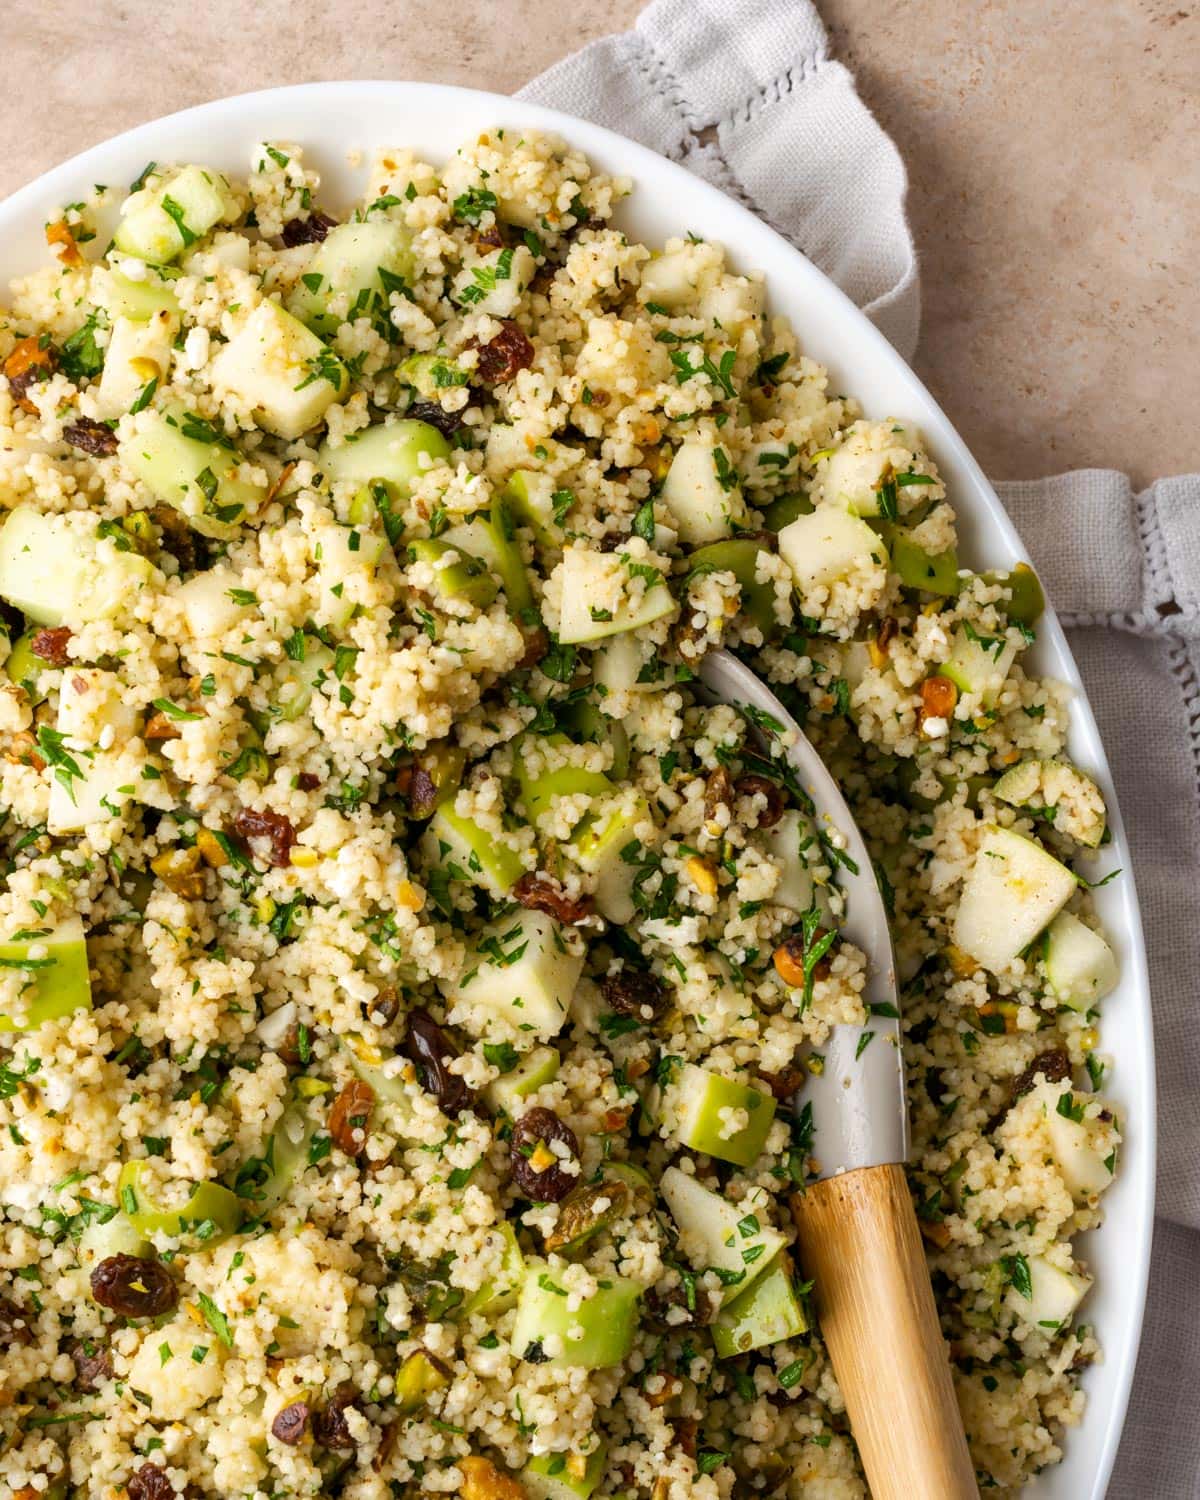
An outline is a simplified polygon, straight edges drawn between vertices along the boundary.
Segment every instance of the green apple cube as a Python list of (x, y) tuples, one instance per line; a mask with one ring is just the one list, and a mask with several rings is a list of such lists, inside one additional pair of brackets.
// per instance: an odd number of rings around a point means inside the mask
[(512, 1225), (506, 1221), (502, 1221), (489, 1232), (502, 1240), (500, 1265), (496, 1275), (487, 1280), (463, 1302), (457, 1313), (458, 1320), (473, 1314), (497, 1315), (512, 1306), (523, 1283), (526, 1272), (526, 1263)]
[(1017, 1318), (1040, 1329), (1048, 1335), (1055, 1333), (1069, 1322), (1091, 1286), (1091, 1279), (1074, 1270), (1065, 1271), (1043, 1256), (1030, 1256), (1026, 1262), (1029, 1274), (1029, 1297), (1016, 1285), (1010, 1285), (1006, 1295), (1007, 1306)]
[(196, 574), (179, 588), (173, 596), (177, 604), (182, 608), (189, 636), (195, 641), (210, 641), (224, 635), (247, 617), (248, 607), (239, 601), (240, 576), (228, 568), (216, 567)]
[(1010, 572), (988, 571), (981, 575), (986, 583), (1002, 585), (1010, 591), (1009, 601), (1001, 601), (998, 607), (1005, 612), (1010, 622), (1033, 627), (1045, 610), (1045, 597), (1038, 575), (1028, 563), (1020, 562), (1015, 565)]
[(393, 1398), (401, 1416), (411, 1416), (423, 1410), (430, 1395), (449, 1384), (450, 1378), (443, 1365), (423, 1349), (419, 1349), (407, 1357), (395, 1375)]
[(802, 1304), (796, 1294), (790, 1257), (781, 1252), (754, 1284), (724, 1305), (712, 1325), (713, 1344), (718, 1357), (724, 1359), (804, 1334), (809, 1328)]
[(55, 670), (48, 661), (32, 651), (32, 643), (37, 631), (26, 631), (15, 640), (4, 664), (4, 671), (12, 683), (23, 688), (33, 706), (43, 702), (47, 696), (52, 680), (42, 684), (42, 675)]
[(995, 782), (994, 796), (1009, 805), (1035, 809), (1050, 818), (1056, 831), (1087, 847), (1096, 848), (1103, 838), (1107, 822), (1107, 811), (1103, 795), (1093, 778), (1068, 761), (1055, 759), (1030, 759), (1012, 767)]
[(669, 512), (682, 542), (689, 546), (700, 546), (729, 537), (732, 530), (746, 521), (747, 511), (728, 449), (697, 433), (684, 440), (674, 455), (660, 493), (660, 499)]
[(570, 750), (570, 742), (562, 734), (542, 737), (535, 737), (525, 742), (517, 758), (516, 773), (521, 799), (527, 818), (533, 823), (551, 809), (557, 798), (583, 795), (593, 799), (611, 795), (615, 789), (610, 779), (603, 773), (572, 764), (558, 765), (551, 769), (544, 769), (543, 751), (553, 759), (557, 750)]
[(143, 191), (133, 196), (114, 236), (114, 244), (119, 251), (152, 264), (165, 264), (221, 222), (231, 222), (239, 210), (228, 180), (223, 174), (195, 165), (184, 167), (156, 189)]
[(408, 555), (414, 563), (426, 566), (432, 571), (434, 587), (443, 600), (465, 602), (484, 610), (498, 597), (498, 585), (485, 561), (445, 538), (418, 538), (408, 544)]
[(588, 1500), (602, 1478), (606, 1468), (606, 1448), (601, 1444), (586, 1456), (574, 1451), (544, 1454), (532, 1457), (520, 1474), (520, 1482), (529, 1500)]
[(483, 1090), (484, 1100), (494, 1112), (516, 1119), (523, 1099), (557, 1077), (561, 1062), (560, 1054), (555, 1048), (548, 1046), (537, 1046), (520, 1059), (510, 1071), (503, 1073)]
[[(562, 1274), (543, 1261), (529, 1262), (520, 1293), (509, 1347), (515, 1357), (555, 1367), (606, 1368), (620, 1363), (629, 1354), (637, 1328), (642, 1289), (638, 1282), (615, 1276), (600, 1276), (596, 1293), (572, 1311), (568, 1294), (557, 1278)], [(548, 1341), (557, 1352), (551, 1353), (546, 1348)]]
[(154, 1256), (154, 1249), (121, 1212), (114, 1208), (107, 1219), (93, 1218), (81, 1232), (76, 1251), (78, 1264), (88, 1271), (101, 1261), (123, 1253), (140, 1259)]
[(336, 225), (317, 248), (289, 298), (288, 309), (297, 319), (324, 337), (335, 333), (341, 322), (359, 317), (386, 317), (389, 294), (403, 281), (411, 282), (413, 269), (410, 233), (405, 225), (395, 220), (379, 219)]
[(325, 526), (316, 534), (315, 543), (319, 597), (317, 607), (318, 622), (340, 630), (348, 623), (354, 614), (363, 582), (371, 579), (387, 548), (387, 543), (383, 533), (368, 526), (338, 526)]
[(904, 587), (944, 597), (953, 596), (959, 592), (958, 561), (956, 551), (952, 549), (933, 555), (915, 542), (903, 531), (893, 528), (888, 533), (892, 567)]
[(263, 1181), (248, 1189), (239, 1184), (239, 1196), (247, 1198), (247, 1211), (257, 1218), (266, 1214), (283, 1201), (295, 1180), (307, 1167), (310, 1144), (317, 1131), (317, 1123), (308, 1107), (308, 1100), (296, 1087), (293, 1083), (293, 1094), (272, 1132), (267, 1153), (271, 1168)]
[(1033, 841), (995, 825), (986, 830), (963, 887), (951, 935), (956, 946), (994, 974), (1006, 968), (1049, 924), (1078, 888), (1077, 876)]
[(496, 499), (490, 508), (460, 526), (453, 527), (442, 534), (441, 540), (483, 560), (501, 582), (511, 615), (525, 623), (534, 624), (537, 618), (537, 605), (529, 573), (522, 556), (515, 532), (515, 521), (504, 499)]
[(316, 335), (274, 301), (266, 299), (255, 308), (241, 328), (218, 353), (211, 366), (213, 386), (219, 396), (231, 397), (248, 410), (256, 424), (287, 441), (298, 438), (319, 424), (331, 404), (348, 392), (349, 377), (341, 361)]
[(458, 364), (456, 358), (446, 353), (425, 353), (409, 355), (401, 364), (398, 372), (402, 381), (412, 386), (422, 401), (437, 401), (442, 392), (467, 385), (469, 381), (469, 373)]
[(526, 1046), (549, 1041), (564, 1025), (583, 966), (583, 956), (567, 946), (554, 919), (542, 912), (522, 909), (487, 925), (476, 938), (474, 953), (467, 953), (466, 971), (460, 980), (443, 983), (443, 990), (452, 1006), (451, 1024), (459, 1020), (474, 1034), (487, 1034), (498, 1020), (504, 1030), (526, 1040)]
[(622, 926), (632, 920), (636, 910), (633, 893), (638, 871), (638, 865), (624, 857), (624, 852), (640, 841), (634, 830), (654, 824), (649, 805), (642, 794), (632, 798), (624, 797), (614, 806), (586, 819), (583, 825), (573, 835), (569, 846), (579, 866), (593, 878), (596, 909), (609, 921)]
[(993, 707), (1016, 658), (1019, 645), (1005, 636), (982, 636), (966, 624), (959, 626), (955, 633), (951, 656), (940, 667), (940, 673), (951, 680), (961, 692), (977, 695), (985, 708)]
[(680, 308), (694, 302), (700, 295), (699, 277), (702, 272), (689, 248), (654, 255), (641, 266), (639, 296), (642, 303), (653, 303), (672, 310)]
[(764, 849), (781, 867), (780, 879), (771, 900), (800, 915), (812, 908), (814, 897), (814, 879), (809, 867), (808, 856), (810, 852), (821, 857), (811, 820), (797, 809), (788, 809), (768, 832), (764, 841)]
[(22, 983), (21, 1006), (17, 1016), (0, 1013), (0, 1032), (32, 1031), (47, 1021), (60, 1019), (80, 1010), (91, 1010), (92, 1004), (87, 949), (82, 920), (72, 916), (50, 930), (31, 932), (19, 938), (0, 943), (0, 967), (18, 974)]
[(1036, 1087), (1051, 1153), (1069, 1191), (1078, 1202), (1085, 1202), (1106, 1190), (1113, 1180), (1112, 1139), (1110, 1127), (1096, 1116), (1072, 1117), (1079, 1112), (1078, 1106), (1087, 1104), (1092, 1096), (1073, 1093), (1070, 1087), (1044, 1081)]
[(784, 495), (773, 501), (762, 509), (763, 523), (767, 530), (778, 533), (800, 516), (811, 514), (815, 508), (812, 501), (806, 493), (798, 492), (792, 494)]
[(28, 620), (44, 626), (80, 625), (124, 613), (142, 590), (162, 582), (162, 576), (148, 560), (135, 551), (120, 551), (113, 541), (96, 536), (89, 519), (84, 530), (73, 515), (43, 513), (28, 505), (19, 505), (10, 512), (0, 531), (0, 597), (24, 613)]
[[(761, 1152), (775, 1115), (776, 1101), (769, 1094), (690, 1063), (683, 1067), (676, 1085), (675, 1134), (681, 1145), (721, 1160), (745, 1167), (753, 1164)], [(725, 1110), (746, 1113), (747, 1121), (731, 1133), (720, 1113)]]
[(1119, 979), (1119, 968), (1113, 951), (1104, 937), (1072, 913), (1063, 910), (1051, 923), (1045, 937), (1043, 964), (1050, 987), (1060, 1003), (1078, 1012), (1086, 1012), (1114, 989)]
[[(565, 551), (560, 567), (561, 599), (558, 638), (564, 644), (583, 644), (646, 626), (661, 618), (678, 613), (679, 606), (665, 582), (650, 582), (636, 597), (629, 591), (635, 586), (640, 589), (646, 581), (635, 576), (617, 553), (604, 553), (573, 545)], [(612, 602), (603, 606), (595, 602), (600, 599)]]
[(175, 319), (179, 319), (180, 311), (178, 300), (169, 283), (154, 272), (148, 272), (147, 280), (135, 281), (115, 271), (110, 271), (100, 279), (99, 296), (111, 319), (124, 318), (145, 323), (156, 313), (165, 311)]
[(479, 886), (495, 895), (505, 895), (526, 872), (522, 856), (510, 845), (456, 811), (452, 801), (446, 801), (435, 810), (421, 843), (422, 851), (429, 865), (445, 869), (452, 879), (460, 879)]
[(564, 529), (556, 519), (554, 497), (556, 493), (554, 481), (550, 475), (533, 470), (520, 469), (511, 475), (503, 491), (503, 496), (517, 524), (528, 527), (532, 531), (537, 542), (546, 547), (561, 547), (564, 540)]
[(222, 541), (236, 536), (241, 521), (253, 516), (267, 496), (265, 486), (240, 476), (244, 458), (211, 423), (176, 406), (162, 411), (149, 409), (139, 415), (118, 443), (122, 461), (157, 499), (178, 509), (196, 532)]
[(829, 587), (850, 577), (866, 566), (876, 562), (886, 566), (889, 560), (887, 547), (875, 531), (864, 521), (839, 508), (824, 506), (791, 522), (778, 533), (778, 550), (791, 570), (796, 586), (804, 593), (818, 587)]
[(775, 588), (773, 582), (761, 583), (757, 581), (758, 560), (761, 554), (771, 552), (762, 542), (748, 538), (733, 538), (698, 548), (687, 558), (691, 573), (731, 572), (741, 587), (743, 613), (767, 638), (775, 632), (779, 624), (775, 611)]
[(451, 451), (447, 439), (432, 425), (413, 419), (403, 419), (390, 424), (373, 426), (354, 434), (339, 446), (323, 445), (319, 454), (320, 465), (332, 481), (360, 484), (382, 483), (398, 498), (407, 497), (413, 481), (428, 469), (447, 459)]
[(732, 1204), (677, 1167), (670, 1167), (661, 1175), (660, 1192), (678, 1228), (681, 1253), (699, 1271), (715, 1267), (727, 1284), (721, 1298), (723, 1306), (743, 1294), (767, 1271), (785, 1243), (783, 1234), (762, 1222), (758, 1210), (743, 1203)]
[(56, 724), (58, 757), (53, 763), (47, 822), (50, 833), (58, 834), (81, 831), (92, 823), (118, 816), (124, 804), (137, 796), (144, 783), (141, 773), (146, 760), (136, 736), (137, 711), (128, 700), (128, 691), (116, 673), (94, 668), (77, 668), (63, 675)]
[(145, 1183), (145, 1161), (141, 1159), (123, 1163), (118, 1182), (118, 1200), (125, 1216), (138, 1236), (149, 1241), (154, 1234), (164, 1234), (173, 1238), (194, 1235), (207, 1247), (235, 1232), (244, 1218), (242, 1201), (236, 1193), (216, 1182), (207, 1181), (196, 1184), (186, 1201), (177, 1209), (162, 1209), (155, 1201)]
[(623, 701), (628, 694), (649, 690), (651, 685), (638, 682), (654, 648), (644, 644), (636, 635), (626, 633), (613, 636), (595, 649), (592, 659), (593, 682), (603, 690), (598, 711), (611, 718), (623, 718), (627, 704)]
[(165, 385), (169, 376), (173, 345), (179, 325), (178, 314), (162, 309), (141, 321), (119, 316), (113, 321), (100, 380), (94, 390), (97, 414), (102, 419), (119, 418), (129, 411), (152, 378)]
[(413, 1095), (417, 1088), (411, 1063), (405, 1058), (395, 1053), (383, 1050), (356, 1033), (342, 1033), (337, 1038), (353, 1071), (373, 1092), (380, 1122), (403, 1142), (417, 1143), (412, 1129), (415, 1116)]

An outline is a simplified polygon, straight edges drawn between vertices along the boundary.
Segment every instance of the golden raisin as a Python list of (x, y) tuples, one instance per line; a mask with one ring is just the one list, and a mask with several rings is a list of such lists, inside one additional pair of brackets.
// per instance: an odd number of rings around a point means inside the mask
[(958, 696), (958, 690), (954, 683), (948, 678), (939, 674), (929, 677), (923, 681), (920, 688), (921, 706), (920, 716), (922, 721), (934, 717), (948, 720), (952, 717)]
[(55, 246), (61, 247), (58, 257), (62, 264), (75, 268), (82, 267), (85, 263), (68, 222), (64, 219), (46, 225), (45, 236), (47, 244), (53, 250)]
[(513, 1476), (502, 1474), (491, 1460), (478, 1456), (469, 1456), (458, 1460), (458, 1466), (463, 1476), (461, 1495), (463, 1500), (526, 1500), (526, 1490)]

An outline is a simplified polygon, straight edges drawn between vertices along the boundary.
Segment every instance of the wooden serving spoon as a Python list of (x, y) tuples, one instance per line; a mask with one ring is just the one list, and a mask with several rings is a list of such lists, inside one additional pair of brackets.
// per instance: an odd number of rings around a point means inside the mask
[(908, 1134), (895, 964), (886, 914), (866, 845), (832, 776), (798, 725), (771, 691), (732, 654), (719, 650), (706, 655), (699, 673), (707, 697), (744, 710), (760, 740), (773, 741), (811, 801), (817, 828), (844, 852), (838, 882), (847, 899), (842, 933), (867, 955), (865, 999), (871, 1019), (863, 1026), (835, 1026), (823, 1051), (824, 1069), (805, 1085), (803, 1099), (812, 1108), (814, 1153), (820, 1165), (819, 1180), (791, 1199), (803, 1272), (812, 1279), (820, 1328), (842, 1392), (874, 1500), (978, 1500), (978, 1489), (958, 1407), (913, 1203), (905, 1181)]

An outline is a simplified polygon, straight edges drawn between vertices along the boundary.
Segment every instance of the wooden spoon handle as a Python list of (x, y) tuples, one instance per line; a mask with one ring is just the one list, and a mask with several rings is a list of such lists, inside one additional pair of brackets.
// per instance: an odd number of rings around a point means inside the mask
[(858, 1169), (822, 1180), (791, 1199), (804, 1274), (815, 1281), (814, 1296), (822, 1334), (838, 1379), (874, 1500), (978, 1500), (978, 1490), (953, 1387), (947, 1349), (941, 1333), (919, 1229), (902, 1166), (893, 1164)]

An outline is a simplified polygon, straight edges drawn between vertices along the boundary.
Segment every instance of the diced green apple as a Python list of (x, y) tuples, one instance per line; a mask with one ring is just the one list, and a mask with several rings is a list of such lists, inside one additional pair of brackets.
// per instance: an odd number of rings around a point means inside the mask
[(886, 566), (889, 559), (886, 545), (874, 530), (864, 521), (836, 507), (826, 506), (793, 521), (778, 533), (778, 549), (791, 570), (797, 587), (805, 592), (818, 586), (827, 587), (845, 579), (872, 562)]
[[(551, 809), (557, 798), (583, 796), (598, 798), (610, 795), (616, 790), (606, 774), (570, 763), (545, 770), (540, 756), (532, 760), (527, 752), (517, 756), (516, 773), (520, 796), (528, 819), (533, 823)], [(554, 735), (534, 740), (532, 744), (550, 751), (570, 747), (565, 736)]]
[(389, 294), (399, 281), (411, 281), (413, 269), (411, 236), (405, 224), (395, 220), (374, 219), (334, 226), (312, 256), (307, 269), (288, 299), (288, 310), (310, 329), (324, 336), (333, 334), (342, 322), (360, 316), (370, 316), (382, 307), (385, 313)]
[(1059, 1002), (1075, 1011), (1086, 1012), (1114, 989), (1119, 979), (1119, 969), (1114, 953), (1104, 937), (1072, 913), (1062, 910), (1046, 931), (1043, 961), (1048, 982)]
[(381, 1122), (403, 1142), (415, 1141), (413, 1134), (414, 1109), (413, 1096), (416, 1088), (411, 1064), (403, 1057), (380, 1048), (356, 1033), (341, 1033), (337, 1037), (352, 1071), (373, 1090)]
[(336, 660), (335, 653), (316, 636), (305, 635), (302, 659), (290, 657), (282, 665), (276, 706), (282, 721), (293, 722), (309, 709), (314, 694), (323, 683), (333, 677)]
[(729, 537), (734, 527), (743, 523), (748, 515), (728, 450), (698, 434), (685, 439), (675, 454), (661, 489), (660, 498), (670, 513), (681, 541), (688, 546), (700, 546)]
[(382, 530), (368, 526), (334, 526), (322, 527), (315, 535), (314, 548), (317, 571), (318, 602), (316, 612), (317, 623), (339, 630), (348, 624), (355, 612), (361, 584), (371, 579), (387, 548), (387, 542)]
[[(556, 1279), (557, 1274), (546, 1262), (536, 1261), (528, 1264), (519, 1299), (509, 1347), (516, 1358), (533, 1360), (554, 1367), (607, 1368), (620, 1363), (630, 1352), (637, 1327), (641, 1288), (637, 1281), (601, 1274), (595, 1294), (571, 1311), (567, 1292)], [(552, 1339), (561, 1351), (548, 1356), (544, 1345)]]
[(80, 1236), (76, 1252), (79, 1265), (88, 1271), (101, 1261), (123, 1253), (140, 1259), (154, 1255), (153, 1247), (134, 1228), (123, 1214), (118, 1211), (104, 1221), (94, 1217), (84, 1228)]
[(950, 679), (962, 692), (978, 695), (985, 709), (994, 706), (1016, 658), (1019, 645), (1005, 636), (984, 638), (965, 624), (959, 626), (955, 634), (951, 656), (940, 668), (940, 673)]
[(461, 980), (443, 984), (443, 991), (466, 1025), (489, 1031), (489, 1019), (494, 1017), (531, 1044), (550, 1040), (563, 1027), (568, 1015), (572, 996), (583, 968), (583, 957), (567, 946), (554, 919), (542, 912), (522, 909), (489, 924), (477, 936), (474, 954), (468, 954), (466, 972)]
[(432, 569), (434, 587), (443, 600), (465, 602), (484, 610), (497, 598), (498, 586), (485, 562), (443, 538), (418, 538), (408, 544), (409, 558)]
[(808, 853), (819, 851), (811, 821), (798, 809), (787, 809), (766, 835), (764, 842), (764, 851), (780, 862), (781, 868), (780, 880), (771, 898), (774, 902), (800, 915), (812, 908), (814, 893), (814, 879), (809, 866)]
[(148, 319), (138, 321), (119, 316), (113, 321), (100, 380), (95, 390), (97, 413), (103, 419), (118, 418), (128, 412), (151, 380), (157, 380), (160, 386), (165, 385), (169, 376), (173, 344), (179, 324), (178, 315), (164, 309), (153, 313)]
[(1093, 1096), (1073, 1093), (1070, 1087), (1044, 1081), (1037, 1086), (1037, 1094), (1042, 1107), (1050, 1149), (1065, 1184), (1075, 1200), (1083, 1202), (1105, 1191), (1112, 1182), (1113, 1174), (1111, 1128), (1096, 1116), (1086, 1116), (1082, 1119), (1072, 1118)]
[(1088, 847), (1096, 847), (1102, 842), (1107, 822), (1107, 812), (1103, 795), (1094, 779), (1066, 760), (1025, 760), (1005, 772), (995, 783), (994, 794), (1000, 800), (1014, 806), (1035, 808), (1052, 819), (1055, 830)]
[(661, 1175), (660, 1192), (680, 1232), (680, 1247), (686, 1259), (699, 1271), (711, 1267), (725, 1273), (726, 1286), (722, 1298), (723, 1306), (745, 1293), (768, 1269), (785, 1243), (783, 1234), (761, 1222), (759, 1214), (743, 1204), (734, 1204), (708, 1189), (677, 1167), (670, 1167)]
[[(560, 569), (561, 593), (559, 640), (565, 644), (584, 644), (648, 625), (661, 618), (678, 613), (678, 605), (665, 582), (653, 582), (635, 597), (627, 591), (634, 578), (618, 554), (600, 552), (574, 545), (565, 551)], [(615, 596), (617, 601), (612, 608), (597, 606), (593, 601)]]
[(54, 766), (47, 817), (49, 832), (57, 834), (82, 831), (90, 824), (118, 816), (123, 805), (136, 796), (144, 783), (141, 773), (145, 761), (140, 749), (130, 745), (136, 736), (137, 714), (117, 673), (95, 668), (78, 668), (65, 675), (61, 685), (56, 725), (61, 751), (69, 758)]
[(4, 670), (10, 681), (24, 689), (32, 704), (36, 705), (45, 700), (51, 683), (41, 684), (43, 674), (55, 670), (51, 664), (32, 650), (32, 642), (38, 632), (26, 631), (16, 639), (4, 664)]
[(777, 498), (762, 509), (763, 523), (767, 530), (778, 533), (798, 517), (813, 513), (814, 505), (808, 495), (802, 492), (796, 492)]
[(689, 573), (727, 571), (734, 575), (742, 590), (742, 611), (766, 638), (775, 633), (779, 624), (775, 612), (775, 590), (773, 582), (757, 582), (757, 568), (760, 555), (771, 551), (762, 542), (748, 538), (736, 538), (710, 544), (694, 551), (688, 559)]
[(111, 319), (123, 318), (143, 322), (152, 318), (154, 314), (165, 311), (178, 321), (180, 311), (178, 300), (168, 281), (150, 271), (145, 280), (135, 281), (115, 271), (109, 271), (100, 281), (99, 299), (108, 312)]
[(699, 297), (701, 269), (689, 248), (655, 255), (640, 268), (639, 298), (644, 303), (652, 303), (672, 310), (684, 307)]
[(724, 1305), (711, 1327), (714, 1347), (719, 1359), (731, 1358), (805, 1333), (809, 1329), (802, 1304), (796, 1294), (790, 1258), (784, 1252), (775, 1257), (770, 1266), (751, 1286)]
[(22, 982), (21, 1007), (16, 1017), (0, 1012), (0, 1032), (32, 1031), (47, 1021), (60, 1019), (80, 1010), (91, 1010), (92, 1003), (86, 942), (82, 921), (77, 917), (70, 917), (51, 929), (0, 943), (0, 964), (6, 971), (19, 973)]
[(482, 512), (468, 521), (445, 531), (438, 540), (482, 561), (500, 581), (503, 587), (510, 614), (525, 623), (536, 623), (537, 608), (529, 573), (516, 540), (513, 520), (504, 500), (494, 500), (491, 510)]
[(638, 837), (634, 830), (654, 823), (649, 804), (640, 794), (631, 800), (628, 796), (585, 820), (572, 836), (569, 848), (580, 867), (593, 877), (596, 908), (607, 920), (620, 926), (631, 921), (635, 913), (633, 893), (638, 871), (636, 864), (624, 858), (623, 853)]
[(120, 439), (119, 451), (123, 462), (156, 498), (178, 509), (197, 533), (226, 540), (236, 535), (240, 522), (254, 515), (266, 494), (265, 486), (240, 476), (243, 456), (209, 423), (179, 408), (160, 411), (148, 410), (137, 417), (135, 428)]
[(189, 634), (193, 640), (214, 640), (224, 635), (246, 617), (248, 607), (239, 601), (239, 576), (227, 568), (218, 566), (196, 574), (179, 588), (173, 597), (183, 611)]
[(1079, 885), (1074, 874), (1037, 844), (1007, 829), (993, 826), (986, 831), (964, 885), (953, 928), (953, 943), (991, 972), (1000, 972), (1033, 942), (1068, 901)]
[(152, 264), (164, 264), (176, 258), (182, 250), (210, 231), (218, 222), (228, 222), (237, 216), (237, 207), (228, 180), (223, 174), (195, 165), (184, 167), (156, 189), (135, 194), (113, 237), (117, 250)]
[(518, 524), (529, 527), (538, 543), (547, 547), (561, 547), (564, 540), (563, 528), (556, 522), (554, 505), (555, 485), (550, 475), (533, 470), (519, 469), (509, 477), (503, 493)]
[(466, 1298), (457, 1312), (458, 1319), (477, 1313), (486, 1313), (490, 1316), (495, 1316), (513, 1305), (526, 1273), (526, 1263), (512, 1225), (506, 1221), (502, 1221), (489, 1232), (502, 1240), (500, 1264), (497, 1273)]
[(286, 440), (297, 439), (317, 425), (331, 405), (347, 393), (350, 379), (342, 362), (316, 335), (274, 301), (267, 299), (260, 303), (211, 363), (213, 388), (219, 395), (230, 396), (248, 410), (259, 426)]
[(521, 1058), (511, 1070), (503, 1074), (486, 1087), (483, 1093), (484, 1100), (493, 1111), (515, 1118), (520, 1111), (521, 1102), (532, 1093), (557, 1077), (561, 1060), (558, 1050), (549, 1046), (536, 1046)]
[(918, 544), (903, 530), (893, 527), (887, 531), (892, 569), (905, 587), (943, 597), (953, 596), (959, 592), (958, 562), (956, 550), (952, 549), (933, 555)]
[(529, 1500), (588, 1500), (604, 1475), (606, 1464), (606, 1449), (602, 1444), (586, 1456), (574, 1451), (543, 1454), (531, 1458), (520, 1474), (520, 1482)]
[(496, 895), (505, 895), (525, 872), (525, 865), (519, 853), (509, 845), (472, 821), (456, 812), (452, 800), (436, 808), (422, 842), (422, 850), (430, 864), (446, 869), (452, 878), (467, 880)]
[(148, 560), (134, 550), (120, 551), (112, 541), (81, 531), (70, 515), (43, 513), (24, 503), (12, 509), (0, 532), (0, 596), (37, 624), (49, 626), (76, 625), (110, 617), (127, 610), (144, 589), (162, 581), (162, 576)]
[[(752, 1165), (761, 1152), (775, 1115), (776, 1103), (771, 1095), (690, 1063), (682, 1068), (676, 1085), (675, 1134), (681, 1145), (721, 1160), (745, 1167)], [(725, 1110), (735, 1113), (746, 1112), (747, 1121), (731, 1132), (720, 1114)]]
[(1033, 627), (1045, 609), (1045, 597), (1038, 575), (1028, 563), (1020, 562), (1015, 565), (1010, 572), (988, 571), (981, 575), (988, 584), (1001, 584), (1010, 591), (1010, 599), (998, 605), (1012, 623)]
[(1009, 1308), (1020, 1320), (1033, 1324), (1048, 1334), (1056, 1332), (1069, 1322), (1090, 1288), (1092, 1280), (1076, 1271), (1065, 1271), (1043, 1256), (1032, 1256), (1027, 1259), (1031, 1296), (1027, 1299), (1016, 1286), (1010, 1286), (1006, 1296)]
[(175, 1237), (194, 1235), (207, 1247), (235, 1232), (243, 1218), (243, 1205), (237, 1194), (217, 1182), (207, 1181), (196, 1184), (186, 1201), (177, 1209), (163, 1209), (156, 1203), (145, 1183), (145, 1160), (139, 1159), (123, 1163), (118, 1182), (118, 1198), (124, 1214), (138, 1237), (148, 1240), (157, 1233)]
[(320, 450), (319, 462), (331, 480), (358, 484), (383, 483), (396, 498), (408, 497), (413, 480), (450, 456), (450, 445), (442, 434), (430, 424), (413, 419), (402, 419), (393, 423), (373, 426), (351, 436), (336, 448), (326, 443)]

